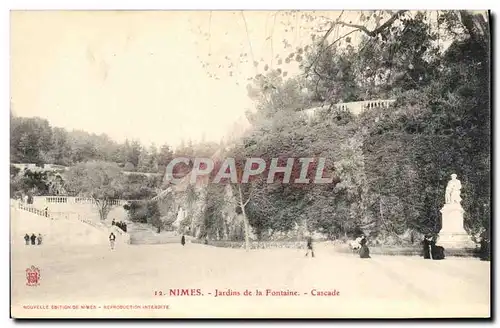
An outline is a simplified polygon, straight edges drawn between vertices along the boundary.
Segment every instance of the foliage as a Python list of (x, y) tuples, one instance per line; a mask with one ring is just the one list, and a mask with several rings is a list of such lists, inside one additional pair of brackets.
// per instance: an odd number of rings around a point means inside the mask
[(71, 166), (79, 163), (91, 161), (103, 161), (115, 163), (124, 166), (124, 171), (134, 171), (155, 173), (163, 170), (170, 161), (173, 154), (168, 144), (163, 145), (159, 153), (154, 143), (147, 148), (136, 141), (129, 142), (127, 139), (123, 144), (117, 143), (104, 134), (98, 135), (76, 130), (71, 132), (64, 129), (50, 126), (47, 120), (36, 117), (30, 118), (18, 117), (11, 115), (10, 153), (12, 163), (57, 164), (67, 166)]
[[(332, 20), (331, 26), (341, 25), (352, 28), (363, 35), (355, 45), (345, 35), (332, 41), (327, 31), (304, 51), (303, 76), (286, 79), (278, 72), (273, 70), (255, 77), (247, 88), (249, 95), (256, 103), (257, 111), (248, 116), (254, 129), (232, 152), (245, 157), (325, 157), (333, 161), (333, 165), (327, 168), (334, 178), (334, 184), (329, 186), (255, 183), (241, 187), (245, 195), (254, 190), (245, 209), (250, 224), (259, 238), (267, 238), (275, 232), (290, 231), (298, 226), (327, 234), (331, 238), (353, 236), (362, 232), (402, 241), (403, 235), (439, 231), (444, 189), (451, 173), (457, 173), (463, 184), (462, 194), (466, 229), (473, 232), (490, 226), (490, 131), (489, 70), (489, 32), (483, 16), (464, 11), (440, 12), (374, 12), (360, 16), (360, 24)], [(392, 97), (397, 100), (392, 108), (371, 108), (357, 117), (335, 109), (335, 103), (373, 99), (386, 99)], [(303, 110), (319, 102), (324, 104), (308, 120)], [(443, 48), (444, 40), (450, 46)]]
[(122, 190), (120, 197), (122, 199), (131, 199), (135, 200), (146, 199), (151, 199), (156, 195), (156, 191), (159, 186), (161, 182), (161, 176), (148, 176), (141, 174), (127, 174), (125, 177), (125, 183)]
[(110, 210), (111, 206), (110, 201), (118, 199), (123, 192), (126, 180), (118, 165), (104, 162), (89, 162), (80, 164), (70, 168), (66, 176), (66, 184), (68, 191), (76, 196), (80, 196), (91, 197), (94, 201), (98, 209), (101, 219), (105, 220)]
[(49, 194), (50, 188), (50, 184), (47, 172), (33, 171), (26, 169), (22, 171), (12, 166), (11, 167), (11, 195), (18, 195), (18, 196), (30, 194), (31, 196)]
[(158, 205), (156, 201), (131, 201), (130, 203), (125, 205), (124, 208), (128, 213), (130, 220), (134, 222), (144, 223), (148, 223), (157, 228), (163, 227), (163, 223), (160, 219), (160, 211)]

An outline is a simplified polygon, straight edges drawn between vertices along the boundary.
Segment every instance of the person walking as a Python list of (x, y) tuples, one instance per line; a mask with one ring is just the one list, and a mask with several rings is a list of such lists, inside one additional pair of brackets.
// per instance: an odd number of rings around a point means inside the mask
[(369, 249), (367, 246), (367, 241), (365, 236), (363, 235), (360, 241), (361, 248), (360, 248), (359, 252), (360, 258), (371, 258), (369, 254)]
[(310, 251), (313, 259), (315, 257), (313, 247), (313, 240), (310, 234), (307, 237), (307, 251), (305, 256), (308, 257)]
[(113, 251), (114, 249), (116, 237), (112, 231), (109, 237), (110, 245), (110, 246)]
[(33, 233), (30, 238), (31, 240), (31, 245), (35, 245), (36, 239), (36, 235)]
[(182, 234), (181, 241), (182, 246), (186, 245), (185, 244), (185, 236), (183, 235)]
[(42, 236), (39, 232), (37, 239), (37, 244), (40, 245), (42, 244)]
[(26, 246), (27, 245), (29, 245), (30, 237), (28, 234), (25, 234), (24, 238)]

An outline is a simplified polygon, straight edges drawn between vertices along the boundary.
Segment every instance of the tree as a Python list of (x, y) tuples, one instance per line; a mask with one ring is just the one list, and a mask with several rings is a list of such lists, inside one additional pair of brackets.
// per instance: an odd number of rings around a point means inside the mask
[(68, 141), (68, 135), (65, 129), (53, 127), (52, 148), (50, 154), (53, 159), (55, 164), (66, 165), (70, 165), (70, 159), (68, 158), (68, 154), (71, 153), (71, 147)]
[(148, 151), (146, 148), (142, 148), (140, 154), (139, 154), (137, 170), (139, 172), (149, 172), (150, 170), (149, 163), (150, 165), (150, 160), (149, 156)]
[(67, 187), (74, 195), (92, 198), (98, 210), (101, 220), (105, 220), (111, 208), (111, 201), (119, 198), (123, 191), (125, 183), (125, 178), (118, 166), (115, 164), (103, 162), (89, 162), (82, 163), (70, 168), (67, 174), (66, 179)]
[(16, 194), (21, 193), (25, 195), (27, 194), (36, 195), (46, 195), (49, 193), (50, 185), (47, 172), (33, 171), (26, 169), (18, 174), (14, 174), (17, 169), (12, 166), (11, 169), (11, 194)]
[(22, 118), (11, 116), (11, 161), (15, 162), (32, 163), (39, 164), (43, 162), (43, 158), (48, 154), (51, 148), (52, 138), (52, 130), (47, 120), (36, 117), (32, 118)]
[(125, 181), (122, 191), (121, 197), (124, 199), (142, 200), (151, 199), (156, 193), (156, 188), (158, 184), (154, 177), (147, 177), (147, 175), (131, 173), (133, 174), (128, 174), (124, 177)]
[(164, 144), (160, 149), (157, 159), (158, 165), (158, 169), (161, 174), (165, 173), (165, 169), (170, 162), (173, 158), (173, 152), (168, 144)]
[(157, 232), (160, 233), (163, 223), (161, 219), (160, 220), (161, 213), (160, 215), (160, 210), (156, 201), (149, 201), (146, 203), (147, 213), (147, 222), (152, 225), (152, 226), (157, 228)]
[[(360, 13), (359, 22), (353, 23), (341, 19), (333, 20), (327, 32), (302, 53), (304, 58), (300, 87), (285, 88), (286, 82), (278, 72), (257, 76), (248, 88), (249, 94), (257, 103), (257, 112), (250, 117), (253, 128), (251, 135), (243, 141), (243, 149), (252, 157), (284, 155), (298, 157), (302, 154), (322, 155), (335, 161), (334, 170), (338, 183), (332, 188), (317, 186), (299, 190), (289, 186), (259, 186), (259, 193), (266, 197), (252, 197), (246, 208), (250, 223), (257, 233), (263, 229), (289, 229), (294, 218), (307, 221), (308, 227), (337, 237), (360, 229), (370, 233), (400, 238), (405, 231), (438, 232), (443, 189), (451, 173), (458, 173), (463, 178), (467, 229), (478, 230), (480, 226), (489, 224), (489, 204), (490, 195), (489, 174), (490, 106), (488, 90), (489, 72), (489, 32), (483, 16), (466, 12), (378, 12)], [(392, 108), (370, 108), (356, 118), (333, 107), (337, 102), (377, 99), (393, 97), (397, 100)], [(318, 101), (328, 105), (318, 109), (308, 123), (300, 124), (292, 113)], [(351, 29), (341, 33), (335, 32), (335, 27), (340, 25)], [(350, 39), (355, 32), (362, 36), (355, 43)], [(450, 47), (442, 48), (442, 41), (447, 41)]]
[(149, 172), (158, 172), (158, 151), (156, 146), (154, 143), (150, 145), (149, 152), (149, 156), (147, 165), (149, 169)]
[(127, 161), (133, 164), (136, 169), (138, 168), (139, 160), (142, 150), (142, 146), (137, 140), (133, 140), (131, 144), (127, 154)]

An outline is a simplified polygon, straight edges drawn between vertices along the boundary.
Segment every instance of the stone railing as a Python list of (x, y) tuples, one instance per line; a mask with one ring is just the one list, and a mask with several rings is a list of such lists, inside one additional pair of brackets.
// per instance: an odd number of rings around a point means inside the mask
[(81, 217), (78, 213), (70, 212), (52, 212), (38, 209), (34, 207), (24, 203), (20, 201), (11, 199), (11, 206), (27, 212), (53, 220), (75, 220), (107, 233), (110, 230), (114, 232), (122, 238), (120, 238), (125, 244), (130, 244), (130, 235), (119, 228), (115, 226), (108, 226), (101, 222)]
[(68, 198), (66, 197), (46, 197), (45, 203), (67, 203)]
[(32, 206), (30, 206), (19, 201), (14, 201), (14, 206), (15, 206), (19, 209), (26, 211), (33, 214), (45, 217), (52, 219), (54, 219), (55, 218), (51, 217), (51, 213), (47, 211), (38, 209)]
[(142, 175), (147, 177), (162, 176), (162, 173), (158, 173), (144, 172), (126, 171), (121, 171), (126, 175)]
[[(369, 110), (375, 108), (388, 108), (397, 100), (393, 99), (381, 99), (377, 100), (373, 100), (363, 101), (354, 102), (340, 103), (334, 105), (336, 109), (348, 111), (355, 115), (359, 115), (366, 110)], [(303, 111), (306, 117), (311, 118), (319, 111), (328, 109), (331, 106), (322, 106), (320, 107), (310, 108)]]
[[(31, 171), (68, 171), (71, 167), (55, 164), (46, 164), (38, 165), (34, 163), (11, 163), (11, 165), (21, 170), (27, 169)], [(137, 175), (141, 175), (149, 177), (158, 176), (162, 176), (162, 173), (158, 173), (129, 171), (122, 171), (124, 175), (129, 175), (133, 174)]]
[[(35, 200), (37, 203), (41, 202), (49, 204), (91, 204), (95, 204), (95, 199), (88, 197), (81, 197), (59, 196), (34, 196)], [(109, 201), (111, 206), (122, 206), (131, 201), (136, 201), (134, 200), (130, 200), (114, 199)]]
[(54, 164), (46, 164), (40, 165), (40, 166), (34, 163), (12, 163), (10, 164), (21, 170), (21, 171), (27, 169), (27, 170), (39, 172), (44, 171), (67, 171), (69, 168), (65, 166)]
[(363, 111), (375, 108), (387, 108), (396, 101), (393, 99), (388, 99), (386, 100), (374, 100), (354, 102), (336, 104), (335, 107), (340, 110), (345, 110), (350, 111), (354, 114), (359, 114)]

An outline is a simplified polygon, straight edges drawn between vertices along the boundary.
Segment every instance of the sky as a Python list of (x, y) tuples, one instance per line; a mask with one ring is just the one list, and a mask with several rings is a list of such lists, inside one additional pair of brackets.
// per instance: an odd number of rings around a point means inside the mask
[[(15, 115), (27, 117), (38, 116), (48, 119), (51, 125), (70, 129), (79, 129), (98, 134), (105, 133), (115, 140), (137, 139), (146, 144), (152, 143), (177, 145), (183, 139), (220, 141), (231, 129), (235, 130), (234, 122), (244, 124), (244, 112), (255, 107), (246, 94), (247, 78), (263, 72), (263, 65), (277, 62), (276, 56), (298, 46), (310, 43), (310, 34), (306, 29), (310, 24), (300, 16), (274, 12), (188, 11), (74, 11), (19, 11), (11, 13), (11, 109)], [(318, 13), (326, 17), (337, 17), (339, 12)], [(293, 47), (285, 50), (282, 40), (286, 38)], [(287, 68), (292, 76), (298, 69), (292, 66)], [(258, 68), (253, 65), (254, 61), (260, 62)]]

